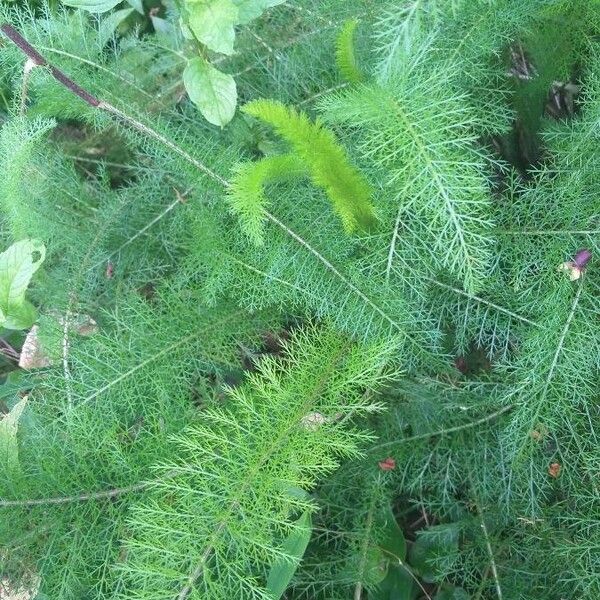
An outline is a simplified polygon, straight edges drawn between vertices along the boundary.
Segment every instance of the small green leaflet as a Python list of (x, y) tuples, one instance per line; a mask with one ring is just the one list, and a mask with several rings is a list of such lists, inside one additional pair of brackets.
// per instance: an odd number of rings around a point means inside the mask
[(94, 13), (103, 13), (112, 9), (123, 0), (62, 0), (64, 5), (85, 10)]
[(36, 319), (35, 307), (25, 300), (25, 293), (32, 277), (45, 259), (45, 247), (43, 243), (37, 240), (25, 239), (14, 244), (0, 255), (0, 325), (9, 329), (24, 329), (30, 327)]
[(183, 73), (183, 81), (190, 98), (197, 106), (204, 117), (211, 123), (223, 127), (234, 117), (237, 101), (237, 90), (235, 81), (232, 77), (219, 71), (202, 58), (198, 57), (189, 61)]
[(189, 27), (197, 39), (213, 51), (229, 55), (234, 53), (235, 26), (238, 22), (238, 9), (232, 0), (187, 0), (186, 7), (189, 14), (188, 23)]
[(238, 23), (241, 24), (247, 24), (254, 19), (262, 15), (265, 10), (271, 7), (281, 4), (287, 0), (233, 0), (234, 4), (238, 7), (239, 12)]
[(99, 27), (99, 35), (98, 33), (100, 44), (103, 46), (111, 39), (119, 25), (133, 12), (134, 8), (126, 8), (113, 12), (102, 20)]
[(414, 600), (418, 593), (418, 589), (415, 584), (414, 577), (411, 573), (408, 567), (394, 564), (389, 566), (387, 575), (377, 588), (369, 593), (370, 600)]
[(139, 13), (143, 15), (144, 13), (143, 0), (126, 0), (129, 5), (133, 8)]
[(452, 586), (448, 586), (448, 587), (439, 591), (434, 598), (434, 600), (470, 600), (469, 594), (462, 588)]
[(308, 545), (312, 531), (312, 521), (310, 511), (305, 511), (300, 518), (296, 521), (294, 529), (291, 534), (287, 537), (283, 544), (282, 549), (287, 558), (276, 561), (271, 568), (267, 581), (267, 590), (274, 600), (280, 599), (283, 595), (299, 565)]
[(377, 521), (384, 533), (384, 536), (379, 545), (387, 554), (391, 562), (405, 561), (406, 553), (406, 543), (403, 532), (398, 525), (390, 505), (387, 505), (380, 515), (378, 515)]
[(0, 467), (6, 472), (14, 473), (20, 470), (18, 451), (17, 433), (19, 420), (27, 404), (27, 397), (23, 397), (0, 421)]

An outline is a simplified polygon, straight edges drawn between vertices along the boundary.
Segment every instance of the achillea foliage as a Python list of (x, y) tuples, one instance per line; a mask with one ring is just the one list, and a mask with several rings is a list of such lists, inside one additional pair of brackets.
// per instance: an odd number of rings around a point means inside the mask
[[(589, 0), (275, 1), (205, 0), (199, 10), (212, 22), (180, 19), (193, 1), (162, 9), (155, 3), (17, 1), (0, 7), (0, 296), (16, 316), (0, 334), (0, 585), (59, 600), (390, 599), (400, 594), (408, 600), (596, 600), (600, 597), (598, 443), (600, 164), (597, 135), (600, 114), (600, 8)], [(208, 116), (228, 108), (218, 128), (199, 116), (194, 99)], [(193, 99), (186, 98), (181, 77), (195, 68)], [(233, 81), (242, 107), (234, 112)], [(212, 57), (210, 46), (229, 51)]]

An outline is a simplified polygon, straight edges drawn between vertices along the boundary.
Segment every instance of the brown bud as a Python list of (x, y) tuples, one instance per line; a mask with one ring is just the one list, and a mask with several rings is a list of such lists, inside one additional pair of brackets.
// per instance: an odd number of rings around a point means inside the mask
[(379, 462), (378, 463), (379, 468), (383, 471), (390, 471), (395, 469), (396, 465), (395, 460), (391, 457), (389, 457), (384, 460)]
[(550, 465), (548, 469), (548, 473), (551, 477), (556, 478), (559, 476), (562, 468), (560, 463), (556, 462), (551, 464)]

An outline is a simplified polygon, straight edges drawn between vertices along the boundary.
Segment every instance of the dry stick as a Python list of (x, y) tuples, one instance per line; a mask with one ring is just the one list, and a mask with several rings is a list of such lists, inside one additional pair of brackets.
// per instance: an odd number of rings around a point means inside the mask
[(514, 405), (507, 405), (488, 415), (461, 425), (435, 431), (388, 442), (372, 447), (368, 452), (373, 452), (380, 449), (405, 443), (429, 438), (439, 436), (445, 435), (472, 428), (489, 421), (493, 420), (512, 409)]
[(130, 486), (97, 492), (82, 493), (77, 495), (69, 496), (46, 498), (19, 500), (0, 500), (0, 508), (11, 507), (26, 507), (46, 505), (55, 505), (99, 499), (111, 498), (128, 493), (138, 491), (149, 487), (153, 482), (148, 481), (135, 484)]
[(3, 24), (0, 29), (10, 40), (26, 54), (29, 59), (38, 66), (43, 66), (48, 68), (53, 77), (72, 92), (91, 106), (97, 108), (100, 104), (99, 100), (74, 82), (61, 71), (46, 61), (46, 60), (15, 28), (8, 24)]
[(174, 469), (169, 471), (159, 478), (136, 483), (129, 486), (111, 489), (102, 491), (82, 493), (70, 496), (17, 500), (0, 500), (0, 508), (11, 507), (25, 507), (49, 505), (56, 505), (93, 500), (108, 499), (122, 495), (143, 490), (151, 486), (156, 483), (165, 481), (174, 478), (179, 473)]

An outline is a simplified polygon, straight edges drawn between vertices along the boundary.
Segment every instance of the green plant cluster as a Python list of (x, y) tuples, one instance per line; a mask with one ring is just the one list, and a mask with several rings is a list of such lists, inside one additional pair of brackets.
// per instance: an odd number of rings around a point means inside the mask
[(600, 150), (600, 3), (596, 0), (187, 0), (183, 2), (72, 0), (65, 2), (5, 2), (0, 7), (0, 250), (0, 596), (58, 600), (597, 600), (600, 596), (600, 528), (598, 371), (600, 364)]

